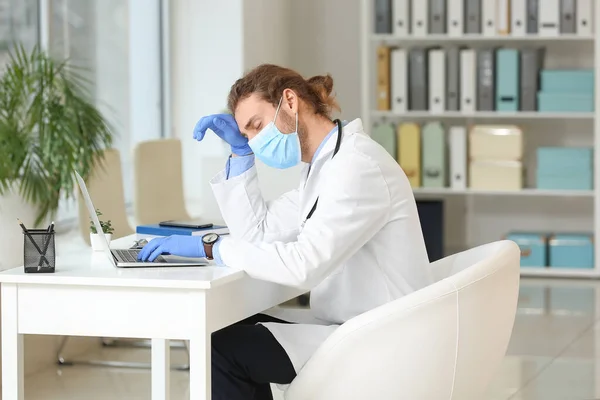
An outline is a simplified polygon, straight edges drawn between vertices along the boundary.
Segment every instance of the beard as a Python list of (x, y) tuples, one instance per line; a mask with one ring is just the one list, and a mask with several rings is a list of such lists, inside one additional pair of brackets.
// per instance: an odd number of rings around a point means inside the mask
[[(280, 112), (280, 118), (282, 127), (281, 132), (286, 134), (294, 132), (296, 128), (296, 117), (288, 115), (286, 112)], [(306, 154), (308, 154), (308, 148), (309, 146), (307, 138), (307, 132), (305, 124), (299, 119), (298, 124), (298, 134), (301, 150), (301, 158)]]

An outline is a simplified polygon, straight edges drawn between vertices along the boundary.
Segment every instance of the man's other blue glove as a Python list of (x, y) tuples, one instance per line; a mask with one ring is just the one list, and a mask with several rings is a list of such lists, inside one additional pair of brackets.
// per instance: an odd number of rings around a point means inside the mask
[(205, 135), (207, 129), (210, 129), (231, 146), (231, 152), (239, 156), (251, 155), (252, 151), (248, 144), (248, 139), (242, 135), (233, 116), (230, 114), (213, 114), (200, 119), (195, 126), (193, 135), (195, 140), (202, 141)]
[(138, 260), (143, 261), (153, 261), (160, 255), (166, 253), (184, 257), (201, 258), (206, 256), (201, 237), (197, 236), (172, 235), (168, 237), (158, 238), (152, 240), (147, 244), (143, 248), (138, 255)]

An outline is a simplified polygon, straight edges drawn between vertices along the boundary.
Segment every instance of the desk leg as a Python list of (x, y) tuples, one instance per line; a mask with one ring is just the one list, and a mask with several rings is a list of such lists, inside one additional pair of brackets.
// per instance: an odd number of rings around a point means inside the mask
[(199, 330), (190, 340), (190, 399), (201, 400), (211, 400), (211, 336), (204, 325), (203, 329)]
[(18, 334), (18, 305), (17, 288), (16, 284), (2, 284), (1, 291), (2, 351), (2, 398), (8, 400), (24, 400), (24, 386), (23, 335)]
[(169, 340), (161, 339), (152, 339), (151, 344), (151, 369), (152, 391), (152, 400), (169, 400), (170, 396), (170, 351)]

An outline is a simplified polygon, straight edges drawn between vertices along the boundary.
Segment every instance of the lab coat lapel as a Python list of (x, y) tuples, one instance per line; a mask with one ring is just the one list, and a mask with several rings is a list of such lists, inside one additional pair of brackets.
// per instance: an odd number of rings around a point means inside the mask
[[(306, 164), (304, 171), (303, 169), (302, 180), (300, 186), (300, 206), (299, 225), (301, 230), (304, 222), (319, 195), (319, 185), (324, 172), (326, 171), (328, 163), (332, 158), (333, 152), (335, 148), (338, 133), (336, 131), (323, 146), (312, 165)], [(363, 131), (362, 127), (362, 123), (360, 119), (356, 119), (343, 126), (343, 132), (342, 143), (339, 152), (343, 152), (343, 145), (344, 139)]]

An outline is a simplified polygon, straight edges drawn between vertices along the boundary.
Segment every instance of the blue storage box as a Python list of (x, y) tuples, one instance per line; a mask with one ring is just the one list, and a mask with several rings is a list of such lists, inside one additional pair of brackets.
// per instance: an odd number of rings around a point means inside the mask
[(561, 174), (568, 175), (583, 173), (590, 173), (593, 169), (593, 148), (589, 147), (539, 147), (537, 150), (537, 165), (538, 171), (542, 171), (546, 175), (557, 175)]
[(513, 232), (507, 235), (506, 239), (514, 241), (519, 247), (521, 251), (521, 267), (544, 267), (548, 265), (547, 260), (547, 236), (543, 234), (539, 233)]
[(536, 177), (537, 187), (538, 189), (549, 190), (593, 190), (593, 181), (591, 173), (585, 174), (580, 174), (571, 176), (557, 175), (547, 175), (541, 174), (539, 170)]
[(594, 93), (594, 71), (590, 69), (550, 70), (546, 69), (541, 71), (540, 75), (541, 81), (541, 90), (546, 93), (575, 93), (593, 95)]
[(589, 234), (558, 234), (553, 236), (549, 240), (549, 263), (550, 267), (559, 268), (571, 268), (594, 269), (594, 258), (593, 237)]
[(594, 96), (591, 94), (565, 93), (556, 93), (538, 92), (538, 110), (541, 112), (594, 112)]

